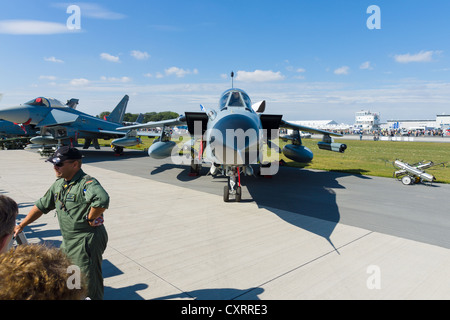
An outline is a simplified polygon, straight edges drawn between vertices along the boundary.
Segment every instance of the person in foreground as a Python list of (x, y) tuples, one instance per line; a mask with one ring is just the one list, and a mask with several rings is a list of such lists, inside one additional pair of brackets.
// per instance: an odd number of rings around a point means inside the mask
[(57, 179), (42, 198), (38, 200), (25, 218), (15, 229), (15, 236), (25, 227), (50, 211), (56, 209), (63, 240), (60, 248), (70, 259), (72, 263), (80, 267), (82, 273), (86, 275), (88, 283), (88, 297), (93, 300), (102, 300), (104, 291), (102, 269), (102, 255), (107, 246), (108, 236), (104, 224), (103, 214), (109, 205), (109, 195), (97, 180), (82, 171), (82, 154), (78, 149), (65, 146), (58, 149), (53, 156), (49, 157), (46, 161), (52, 163)]

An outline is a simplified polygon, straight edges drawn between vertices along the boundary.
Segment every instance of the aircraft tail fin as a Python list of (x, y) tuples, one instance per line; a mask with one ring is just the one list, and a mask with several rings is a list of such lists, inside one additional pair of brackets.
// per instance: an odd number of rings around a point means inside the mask
[(141, 124), (143, 123), (144, 119), (144, 114), (140, 113), (137, 118), (136, 121), (136, 123)]
[(121, 124), (123, 121), (126, 110), (127, 105), (129, 100), (129, 96), (125, 95), (119, 103), (110, 114), (110, 115), (106, 117), (106, 120), (112, 122)]

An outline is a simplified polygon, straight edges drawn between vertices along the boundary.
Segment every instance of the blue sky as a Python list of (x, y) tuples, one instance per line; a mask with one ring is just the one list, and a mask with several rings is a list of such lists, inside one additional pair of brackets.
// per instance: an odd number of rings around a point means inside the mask
[[(15, 0), (0, 3), (0, 80), (1, 108), (19, 104), (38, 96), (49, 96), (65, 101), (71, 98), (80, 98), (79, 110), (92, 114), (112, 109), (125, 93), (131, 96), (127, 111), (133, 113), (170, 110), (180, 113), (184, 111), (199, 111), (199, 104), (216, 108), (220, 94), (231, 86), (229, 74), (232, 70), (236, 73), (235, 86), (247, 91), (254, 102), (265, 99), (267, 103), (266, 113), (283, 113), (286, 120), (316, 120), (329, 119), (352, 124), (355, 112), (362, 109), (380, 112), (383, 121), (390, 119), (434, 119), (437, 114), (450, 114), (450, 28), (448, 22), (450, 4), (448, 0), (419, 1), (309, 0), (272, 1), (260, 0), (123, 1), (63, 2), (40, 0)], [(66, 12), (71, 4), (80, 8), (79, 20), (72, 19), (75, 11)], [(367, 11), (372, 4), (380, 9), (379, 19), (372, 21), (374, 11)], [(367, 21), (380, 23), (380, 29), (368, 29)], [(76, 26), (80, 29), (70, 30), (67, 26)]]

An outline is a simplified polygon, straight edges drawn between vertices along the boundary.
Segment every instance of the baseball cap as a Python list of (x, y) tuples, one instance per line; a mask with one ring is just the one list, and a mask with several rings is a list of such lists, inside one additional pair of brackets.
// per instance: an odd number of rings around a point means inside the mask
[(75, 160), (82, 159), (83, 155), (82, 154), (78, 149), (67, 146), (63, 146), (56, 150), (56, 152), (45, 161), (47, 162), (51, 162), (54, 164), (58, 164), (63, 162), (67, 160)]

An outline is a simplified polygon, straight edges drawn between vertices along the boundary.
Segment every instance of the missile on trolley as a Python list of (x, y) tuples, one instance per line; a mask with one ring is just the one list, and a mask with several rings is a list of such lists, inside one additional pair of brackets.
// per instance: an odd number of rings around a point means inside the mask
[(403, 176), (401, 179), (402, 183), (407, 185), (412, 184), (419, 181), (425, 181), (432, 182), (436, 180), (434, 176), (426, 172), (423, 170), (434, 166), (435, 165), (432, 161), (425, 163), (420, 163), (416, 165), (411, 165), (407, 163), (403, 162), (399, 160), (394, 161), (394, 166), (400, 169), (400, 170), (394, 172), (394, 176), (400, 179), (399, 177)]

